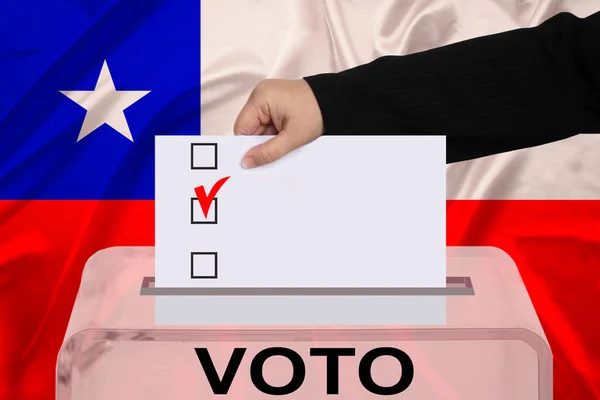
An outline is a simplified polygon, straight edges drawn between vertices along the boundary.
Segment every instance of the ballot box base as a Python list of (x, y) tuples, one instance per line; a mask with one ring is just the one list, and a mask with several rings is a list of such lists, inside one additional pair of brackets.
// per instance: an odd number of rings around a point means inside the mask
[[(326, 391), (324, 357), (309, 357), (310, 349), (318, 347), (342, 347), (355, 349), (356, 357), (341, 358), (339, 369), (339, 394), (358, 399), (380, 398), (363, 388), (356, 376), (361, 355), (376, 347), (400, 348), (410, 356), (414, 365), (414, 379), (408, 390), (392, 398), (415, 399), (449, 398), (464, 399), (552, 399), (552, 356), (545, 336), (516, 266), (510, 257), (499, 249), (487, 247), (449, 247), (447, 253), (447, 274), (458, 278), (449, 278), (447, 288), (434, 288), (419, 292), (383, 293), (381, 298), (403, 297), (412, 299), (441, 298), (445, 301), (445, 323), (439, 325), (358, 323), (351, 325), (335, 323), (309, 324), (304, 323), (273, 325), (258, 322), (231, 324), (226, 320), (198, 325), (165, 325), (156, 323), (156, 303), (159, 299), (214, 298), (214, 293), (194, 293), (184, 290), (178, 293), (153, 286), (154, 249), (146, 247), (122, 247), (103, 250), (91, 257), (85, 267), (80, 288), (57, 362), (57, 400), (126, 398), (131, 399), (192, 399), (215, 398), (194, 349), (205, 348), (209, 350), (216, 369), (222, 375), (234, 348), (246, 348), (246, 354), (228, 394), (232, 398), (260, 399), (273, 397), (259, 392), (253, 385), (248, 373), (253, 356), (268, 347), (287, 347), (304, 357), (306, 372), (304, 383), (294, 394), (282, 397), (321, 399), (330, 398)], [(289, 363), (280, 360), (263, 366), (263, 374), (281, 386), (288, 382), (291, 374)], [(394, 384), (400, 373), (397, 366), (388, 360), (373, 364), (371, 373), (384, 383)], [(206, 301), (201, 308), (194, 310), (198, 315), (207, 315), (205, 308), (216, 305)], [(273, 299), (282, 294), (271, 293), (263, 297)], [(236, 297), (253, 295), (239, 292)], [(289, 323), (304, 320), (290, 318)], [(336, 293), (340, 299), (348, 294)]]

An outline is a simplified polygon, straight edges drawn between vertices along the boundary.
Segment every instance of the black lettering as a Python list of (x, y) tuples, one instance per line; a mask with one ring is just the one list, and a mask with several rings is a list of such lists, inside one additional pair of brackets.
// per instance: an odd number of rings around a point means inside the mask
[[(395, 395), (401, 393), (409, 387), (414, 377), (414, 367), (411, 359), (406, 353), (396, 348), (384, 347), (374, 349), (366, 353), (359, 363), (359, 376), (361, 383), (365, 389), (374, 394), (379, 395)], [(400, 363), (402, 371), (401, 376), (398, 382), (392, 386), (388, 387), (383, 387), (376, 384), (373, 379), (371, 373), (372, 364), (378, 357), (387, 355), (396, 358)]]
[(246, 348), (235, 348), (225, 370), (222, 380), (220, 379), (207, 348), (195, 348), (196, 354), (199, 360), (214, 394), (223, 395), (227, 394), (243, 358)]
[[(250, 370), (251, 379), (255, 387), (264, 394), (273, 395), (286, 395), (295, 392), (303, 383), (305, 378), (306, 372), (304, 363), (300, 355), (290, 349), (279, 347), (274, 347), (262, 350), (255, 356), (251, 363)], [(293, 370), (292, 377), (289, 383), (280, 387), (275, 387), (268, 384), (265, 380), (263, 374), (263, 367), (267, 359), (274, 356), (282, 356), (286, 358), (291, 362)]]
[(339, 394), (339, 357), (344, 356), (355, 356), (355, 349), (349, 348), (311, 348), (310, 353), (311, 356), (326, 356), (326, 365), (327, 373), (326, 371), (327, 393), (328, 395), (335, 394)]

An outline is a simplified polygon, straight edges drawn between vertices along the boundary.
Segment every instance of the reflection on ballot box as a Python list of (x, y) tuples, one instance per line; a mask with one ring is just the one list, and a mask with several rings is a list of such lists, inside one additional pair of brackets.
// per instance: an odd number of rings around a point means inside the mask
[[(100, 251), (87, 262), (64, 342), (57, 361), (57, 400), (136, 399), (150, 400), (227, 398), (236, 399), (264, 399), (274, 397), (267, 392), (289, 393), (284, 398), (307, 399), (328, 399), (336, 393), (342, 398), (373, 399), (383, 397), (371, 391), (402, 390), (386, 397), (416, 400), (445, 399), (527, 400), (552, 398), (552, 356), (543, 331), (514, 262), (501, 250), (493, 248), (446, 248), (447, 286), (436, 292), (380, 293), (380, 296), (405, 296), (409, 302), (421, 298), (445, 298), (446, 324), (363, 326), (307, 325), (251, 325), (231, 323), (203, 325), (158, 325), (155, 320), (155, 303), (163, 298), (194, 299), (207, 293), (182, 290), (178, 292), (164, 291), (154, 285), (155, 248), (120, 247)], [(339, 357), (324, 357), (323, 351), (336, 352)], [(395, 350), (399, 360), (389, 355), (377, 356)], [(385, 313), (392, 314), (404, 311), (388, 308)], [(202, 315), (207, 309), (187, 310)], [(228, 396), (218, 396), (219, 390)]]

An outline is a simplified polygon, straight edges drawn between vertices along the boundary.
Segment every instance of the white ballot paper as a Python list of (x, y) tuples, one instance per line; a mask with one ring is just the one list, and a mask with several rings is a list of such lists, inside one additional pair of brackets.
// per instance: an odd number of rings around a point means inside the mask
[[(325, 136), (289, 154), (273, 164), (253, 169), (244, 169), (240, 163), (246, 151), (272, 137), (248, 136), (157, 136), (156, 140), (155, 245), (155, 287), (246, 288), (417, 288), (446, 286), (446, 146), (445, 136)], [(207, 205), (205, 216), (200, 199)]]

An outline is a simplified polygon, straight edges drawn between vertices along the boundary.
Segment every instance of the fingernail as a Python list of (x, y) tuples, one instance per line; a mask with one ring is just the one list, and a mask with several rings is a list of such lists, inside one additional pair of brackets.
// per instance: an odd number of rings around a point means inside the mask
[(256, 166), (256, 164), (253, 158), (249, 157), (245, 157), (242, 162), (242, 166), (247, 169), (250, 168), (252, 168)]

